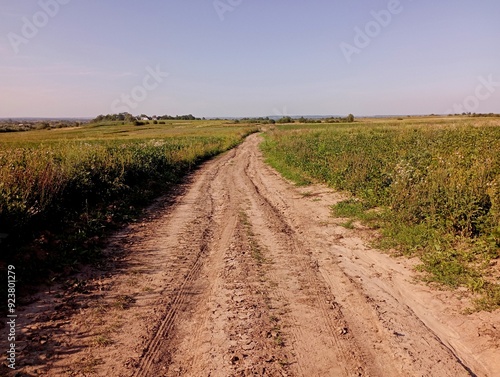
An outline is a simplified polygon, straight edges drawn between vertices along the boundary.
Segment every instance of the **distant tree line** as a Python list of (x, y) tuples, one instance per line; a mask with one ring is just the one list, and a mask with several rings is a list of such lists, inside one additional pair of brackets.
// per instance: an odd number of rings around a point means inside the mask
[(90, 122), (95, 123), (97, 123), (109, 121), (119, 121), (132, 122), (138, 118), (129, 113), (125, 112), (126, 113), (114, 114), (100, 115), (95, 118)]
[(467, 113), (465, 112), (461, 114), (450, 114), (447, 116), (461, 116), (480, 117), (500, 117), (500, 114), (490, 113), (473, 113), (469, 112)]
[(201, 120), (201, 118), (194, 117), (192, 114), (187, 114), (189, 115), (173, 116), (165, 115), (157, 117), (158, 120)]
[(322, 121), (321, 119), (317, 119), (301, 117), (296, 120), (300, 123), (322, 123)]
[(232, 122), (237, 123), (249, 123), (268, 124), (272, 124), (279, 123), (277, 124), (300, 123), (339, 123), (354, 122), (355, 120), (354, 115), (350, 114), (346, 117), (340, 117), (318, 118), (308, 118), (302, 117), (298, 118), (294, 118), (290, 116), (284, 116), (279, 119), (275, 120), (268, 117), (244, 118), (237, 119)]
[(330, 123), (351, 123), (355, 121), (354, 115), (352, 114), (350, 114), (346, 117), (334, 117), (324, 118), (325, 122)]
[(0, 120), (0, 133), (5, 132), (18, 132), (36, 130), (53, 129), (71, 127), (77, 127), (83, 124), (83, 122), (76, 121), (62, 120), (15, 120), (10, 119), (6, 120)]
[(143, 114), (136, 116), (126, 112), (124, 113), (115, 114), (99, 115), (90, 122), (99, 123), (109, 121), (116, 121), (129, 122), (133, 123), (137, 121), (146, 121), (151, 120), (155, 121), (162, 120), (201, 120), (201, 118), (195, 118), (192, 114), (184, 115), (178, 116), (180, 115), (172, 116), (168, 115), (156, 116), (157, 115), (150, 116)]
[(294, 122), (303, 123), (324, 123), (322, 122), (329, 123), (350, 123), (355, 121), (354, 115), (350, 114), (346, 117), (337, 117), (319, 118), (321, 119), (313, 118), (308, 118), (302, 117), (295, 119), (289, 116), (285, 116), (276, 121), (278, 123), (282, 124), (287, 123), (296, 123)]
[(237, 119), (233, 122), (236, 123), (240, 123), (263, 124), (275, 124), (275, 120), (271, 119), (268, 117), (263, 118), (265, 117), (250, 118), (246, 117), (246, 118)]

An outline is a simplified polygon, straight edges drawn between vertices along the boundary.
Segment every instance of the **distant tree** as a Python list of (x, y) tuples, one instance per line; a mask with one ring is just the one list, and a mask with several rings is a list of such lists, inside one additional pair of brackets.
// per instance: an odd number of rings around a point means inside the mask
[(353, 114), (349, 114), (347, 117), (347, 122), (351, 123), (354, 122), (354, 116)]
[(41, 122), (37, 128), (40, 129), (49, 129), (51, 128), (49, 123), (47, 122)]
[(286, 116), (281, 118), (276, 122), (283, 124), (286, 123), (294, 123), (293, 119), (289, 116)]

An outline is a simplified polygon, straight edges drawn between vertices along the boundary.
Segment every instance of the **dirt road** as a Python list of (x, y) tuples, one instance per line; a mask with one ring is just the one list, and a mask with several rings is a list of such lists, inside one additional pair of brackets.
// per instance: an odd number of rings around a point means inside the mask
[(241, 146), (204, 165), (185, 186), (173, 203), (159, 203), (151, 211), (151, 218), (128, 228), (114, 236), (108, 251), (112, 264), (100, 271), (88, 271), (67, 287), (53, 287), (28, 306), (23, 321), (22, 370), (32, 375), (115, 376), (410, 376), (500, 376), (500, 321), (495, 313), (462, 314), (467, 299), (448, 292), (440, 292), (414, 281), (413, 261), (392, 258), (366, 246), (370, 232), (362, 229), (346, 229), (338, 225), (341, 220), (330, 218), (329, 206), (339, 199), (339, 195), (324, 187), (316, 186), (298, 188), (286, 182), (263, 162), (258, 146), (261, 136), (256, 134), (250, 136)]

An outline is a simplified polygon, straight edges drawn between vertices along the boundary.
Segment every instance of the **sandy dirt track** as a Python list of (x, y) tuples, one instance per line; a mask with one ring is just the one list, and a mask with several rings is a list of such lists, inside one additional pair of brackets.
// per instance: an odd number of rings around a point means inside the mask
[(262, 136), (253, 134), (237, 148), (205, 164), (179, 191), (173, 202), (162, 200), (151, 208), (149, 218), (114, 235), (107, 251), (110, 263), (101, 270), (90, 269), (69, 283), (37, 295), (20, 316), (22, 330), (20, 362), (22, 375), (71, 376), (319, 376), (500, 376), (500, 321), (498, 313), (462, 314), (469, 301), (456, 293), (436, 291), (416, 281), (412, 268), (415, 261), (390, 257), (366, 246), (370, 231), (361, 228), (345, 229), (330, 215), (329, 206), (340, 199), (340, 195), (322, 186), (294, 187), (264, 163), (258, 145)]

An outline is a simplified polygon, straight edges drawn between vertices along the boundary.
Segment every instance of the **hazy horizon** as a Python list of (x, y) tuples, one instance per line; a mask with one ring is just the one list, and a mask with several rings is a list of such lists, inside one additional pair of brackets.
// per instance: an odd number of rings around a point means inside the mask
[[(6, 117), (0, 117), (0, 121), (13, 120), (19, 121), (20, 120), (34, 121), (41, 120), (71, 120), (75, 121), (80, 120), (84, 120), (89, 121), (94, 119), (98, 116), (107, 114), (100, 114), (90, 117), (83, 116), (59, 117), (61, 116), (46, 117), (28, 116)], [(164, 115), (175, 116), (189, 115), (190, 114), (197, 118), (205, 118), (206, 120), (227, 119), (263, 118), (278, 119), (283, 115), (271, 115), (239, 116), (217, 116), (205, 117), (190, 113), (186, 114), (159, 114), (143, 114), (151, 117), (155, 115), (159, 117)], [(364, 114), (358, 115), (352, 114), (358, 119), (381, 118), (410, 117), (446, 117), (452, 115), (462, 115), (460, 114), (383, 114), (376, 114), (368, 115)], [(324, 119), (332, 117), (344, 117), (350, 114), (328, 114), (324, 115), (302, 114), (287, 114), (286, 116), (296, 119), (303, 117), (307, 119)], [(131, 114), (139, 118), (140, 114)], [(495, 112), (495, 117), (499, 116)]]
[(433, 2), (402, 0), (340, 2), (321, 1), (315, 4), (296, 1), (193, 0), (189, 2), (116, 1), (39, 0), (30, 2), (5, 1), (0, 6), (1, 21), (0, 26), (0, 118), (92, 118), (98, 115), (127, 111), (133, 114), (192, 114), (198, 117), (246, 117), (312, 114), (352, 114), (356, 116), (391, 115), (420, 115), (470, 112), (483, 113), (500, 113), (500, 50), (494, 47), (500, 34), (500, 25), (497, 21), (500, 3), (490, 0), (479, 2), (467, 0)]

